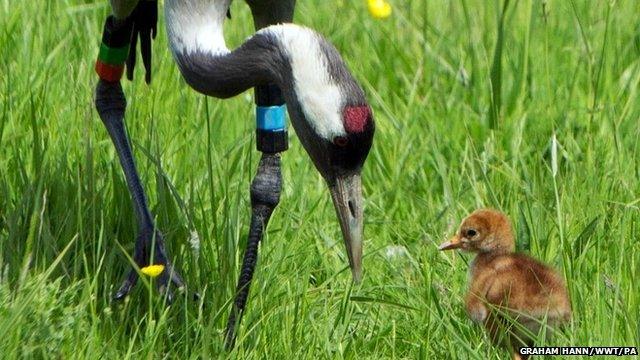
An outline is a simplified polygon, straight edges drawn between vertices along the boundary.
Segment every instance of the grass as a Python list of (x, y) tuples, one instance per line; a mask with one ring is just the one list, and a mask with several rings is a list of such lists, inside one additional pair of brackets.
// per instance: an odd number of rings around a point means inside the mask
[[(521, 249), (559, 268), (567, 279), (575, 317), (565, 332), (548, 343), (559, 345), (640, 346), (640, 243), (640, 150), (639, 146), (640, 2), (634, 1), (487, 1), (394, 1), (392, 18), (380, 22), (367, 15), (365, 1), (299, 1), (295, 21), (319, 30), (337, 46), (364, 87), (376, 115), (377, 133), (363, 174), (366, 203), (364, 283), (352, 286), (340, 234), (328, 191), (295, 137), (283, 157), (284, 187), (282, 200), (269, 227), (235, 351), (223, 352), (223, 332), (249, 222), (249, 185), (259, 157), (254, 144), (251, 93), (224, 101), (199, 96), (184, 84), (169, 54), (163, 30), (154, 44), (154, 81), (147, 87), (138, 68), (135, 82), (124, 82), (128, 98), (127, 123), (149, 199), (170, 251), (189, 284), (203, 295), (201, 303), (181, 299), (167, 309), (152, 287), (138, 286), (133, 296), (123, 304), (111, 304), (110, 297), (125, 273), (136, 232), (129, 196), (113, 148), (93, 108), (92, 93), (97, 79), (92, 68), (108, 2), (84, 0), (34, 1), (0, 0), (0, 333), (2, 358), (456, 358), (491, 359), (509, 357), (488, 345), (482, 330), (467, 319), (462, 305), (469, 255), (439, 253), (435, 246), (453, 232), (461, 217), (479, 206), (499, 207), (511, 215)], [(225, 32), (230, 46), (237, 46), (253, 31), (247, 6), (236, 0)]]

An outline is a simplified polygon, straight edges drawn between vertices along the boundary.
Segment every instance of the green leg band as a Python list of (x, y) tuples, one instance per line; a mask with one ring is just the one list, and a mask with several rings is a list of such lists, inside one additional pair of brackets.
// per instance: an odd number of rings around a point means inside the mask
[(128, 54), (129, 48), (128, 44), (122, 47), (118, 48), (111, 48), (103, 43), (101, 43), (98, 59), (99, 58), (103, 63), (111, 65), (121, 65), (125, 63)]

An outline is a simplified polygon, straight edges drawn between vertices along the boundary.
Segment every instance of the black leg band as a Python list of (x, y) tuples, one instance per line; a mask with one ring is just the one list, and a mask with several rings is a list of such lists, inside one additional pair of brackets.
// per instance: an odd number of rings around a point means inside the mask
[(280, 89), (274, 84), (259, 86), (255, 88), (255, 101), (257, 108), (257, 121), (256, 140), (257, 150), (266, 153), (274, 154), (288, 150), (288, 133), (286, 125), (286, 114), (284, 98)]

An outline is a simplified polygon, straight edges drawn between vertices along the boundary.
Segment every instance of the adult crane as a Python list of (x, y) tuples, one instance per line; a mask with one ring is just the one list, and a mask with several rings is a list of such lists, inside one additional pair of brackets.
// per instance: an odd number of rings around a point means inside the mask
[[(226, 342), (228, 347), (233, 346), (236, 326), (242, 316), (256, 263), (259, 242), (273, 211), (279, 202), (282, 180), (279, 153), (287, 149), (285, 110), (289, 112), (291, 122), (303, 146), (328, 185), (340, 224), (354, 281), (360, 281), (362, 272), (363, 204), (360, 173), (371, 146), (375, 127), (372, 113), (361, 88), (351, 74), (335, 48), (319, 34), (307, 28), (287, 23), (292, 20), (296, 0), (246, 0), (251, 9), (257, 32), (233, 52), (226, 48), (222, 26), (232, 0), (165, 0), (165, 14), (169, 44), (175, 60), (186, 82), (199, 93), (219, 98), (228, 98), (256, 86), (257, 124), (257, 146), (262, 155), (250, 189), (252, 212), (248, 241), (238, 282), (236, 296), (227, 327)], [(126, 101), (120, 82), (126, 61), (130, 78), (135, 61), (135, 41), (140, 37), (142, 54), (147, 72), (146, 81), (150, 80), (150, 39), (156, 33), (157, 5), (147, 0), (110, 0), (114, 14), (107, 19), (96, 70), (100, 78), (96, 90), (96, 108), (116, 148), (133, 201), (139, 229), (133, 257), (138, 267), (154, 264), (165, 264), (165, 271), (159, 276), (158, 283), (161, 291), (168, 291), (171, 284), (183, 288), (184, 282), (169, 260), (160, 231), (155, 227), (137, 171), (124, 125)], [(136, 283), (138, 272), (132, 268), (115, 296), (118, 300), (125, 297)]]

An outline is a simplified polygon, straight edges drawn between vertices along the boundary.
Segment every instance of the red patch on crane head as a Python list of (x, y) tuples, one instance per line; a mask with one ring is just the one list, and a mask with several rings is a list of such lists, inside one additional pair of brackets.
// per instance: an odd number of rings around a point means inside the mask
[(349, 133), (359, 133), (364, 131), (367, 124), (371, 116), (371, 111), (369, 107), (365, 105), (361, 106), (349, 106), (344, 108), (343, 114), (345, 130)]

